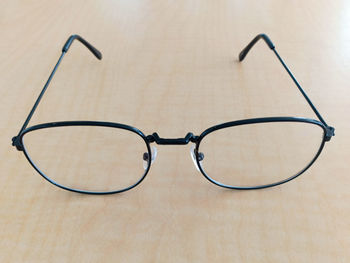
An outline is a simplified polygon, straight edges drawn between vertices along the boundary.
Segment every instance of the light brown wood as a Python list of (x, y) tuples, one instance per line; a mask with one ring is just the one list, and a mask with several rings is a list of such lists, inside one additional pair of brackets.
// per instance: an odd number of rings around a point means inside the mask
[[(350, 121), (350, 74), (350, 6), (348, 1), (207, 1), (0, 1), (1, 50), (0, 55), (0, 160), (1, 183), (0, 198), (0, 262), (348, 262), (350, 257), (350, 193), (349, 189)], [(326, 146), (319, 159), (305, 174), (290, 183), (266, 190), (254, 191), (229, 191), (216, 187), (195, 170), (189, 154), (190, 146), (158, 146), (158, 156), (147, 177), (137, 188), (122, 194), (106, 196), (86, 196), (60, 190), (41, 178), (32, 168), (23, 155), (11, 146), (11, 139), (18, 131), (54, 65), (68, 36), (77, 32), (102, 51), (104, 60), (98, 61), (79, 43), (73, 43), (30, 124), (64, 120), (101, 120), (130, 124), (149, 134), (157, 131), (161, 137), (183, 137), (189, 131), (198, 134), (208, 127), (222, 122), (246, 118), (273, 116), (292, 116), (315, 117), (275, 57), (263, 42), (257, 44), (242, 64), (237, 62), (238, 53), (258, 33), (268, 33), (279, 52), (327, 121), (336, 128), (336, 136)]]

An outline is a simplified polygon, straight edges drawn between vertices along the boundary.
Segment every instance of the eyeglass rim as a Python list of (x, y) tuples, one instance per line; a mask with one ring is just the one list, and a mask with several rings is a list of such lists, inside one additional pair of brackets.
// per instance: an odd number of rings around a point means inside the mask
[(260, 118), (246, 119), (235, 121), (228, 122), (213, 126), (209, 128), (202, 132), (198, 139), (196, 143), (195, 152), (198, 153), (200, 144), (203, 139), (209, 134), (218, 130), (232, 127), (244, 125), (264, 123), (283, 122), (291, 122), (308, 123), (312, 125), (317, 125), (323, 129), (323, 135), (321, 143), (319, 148), (315, 155), (307, 165), (296, 174), (283, 180), (273, 183), (263, 185), (251, 186), (233, 186), (224, 184), (217, 181), (208, 176), (202, 167), (198, 154), (195, 155), (197, 165), (200, 171), (204, 177), (212, 183), (218, 186), (229, 189), (242, 190), (254, 190), (268, 188), (283, 184), (288, 182), (296, 178), (308, 170), (317, 159), (322, 151), (327, 140), (327, 127), (322, 123), (320, 121), (308, 118), (296, 117), (266, 117)]
[(52, 184), (60, 188), (73, 192), (87, 194), (99, 195), (114, 194), (124, 192), (129, 190), (135, 187), (141, 183), (145, 178), (150, 170), (151, 164), (151, 158), (148, 158), (148, 164), (146, 169), (144, 173), (138, 181), (132, 185), (128, 187), (121, 189), (110, 191), (91, 191), (68, 187), (60, 184), (53, 180), (49, 177), (36, 166), (34, 161), (31, 159), (23, 141), (23, 136), (28, 133), (37, 130), (49, 128), (63, 127), (84, 126), (89, 126), (102, 127), (122, 129), (127, 130), (134, 133), (138, 135), (142, 138), (146, 145), (149, 156), (152, 154), (151, 150), (150, 145), (145, 135), (138, 129), (134, 127), (127, 125), (118, 123), (95, 121), (62, 121), (58, 122), (43, 123), (36, 125), (31, 126), (25, 129), (20, 135), (19, 139), (21, 144), (23, 148), (24, 155), (31, 165), (44, 179), (48, 181)]

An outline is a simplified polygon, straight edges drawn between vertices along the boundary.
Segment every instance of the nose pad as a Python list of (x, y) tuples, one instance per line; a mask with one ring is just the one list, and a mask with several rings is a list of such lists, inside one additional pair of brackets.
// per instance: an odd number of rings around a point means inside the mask
[[(146, 151), (143, 155), (143, 166), (145, 170), (148, 168), (149, 153), (147, 152)], [(151, 149), (151, 163), (152, 165), (155, 160), (157, 156), (157, 148), (154, 146), (152, 146)]]
[[(195, 145), (192, 145), (191, 147), (190, 154), (193, 162), (197, 170), (200, 171), (200, 170), (197, 163), (196, 158), (196, 149)], [(204, 160), (204, 154), (200, 152), (198, 154), (198, 159), (200, 164), (202, 164), (203, 158)]]

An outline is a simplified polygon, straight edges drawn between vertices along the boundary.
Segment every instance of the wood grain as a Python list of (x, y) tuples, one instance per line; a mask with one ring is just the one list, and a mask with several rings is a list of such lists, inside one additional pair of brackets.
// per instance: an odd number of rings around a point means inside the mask
[[(350, 257), (350, 194), (349, 190), (350, 120), (349, 116), (350, 46), (350, 3), (344, 0), (330, 1), (228, 1), (224, 0), (166, 1), (137, 0), (121, 1), (4, 1), (0, 1), (0, 73), (0, 159), (1, 184), (0, 193), (0, 262), (348, 262)], [(156, 132), (163, 137), (183, 137), (188, 131), (198, 134), (208, 127), (222, 122), (246, 118), (270, 116), (301, 116), (314, 118), (313, 114), (277, 60), (263, 42), (257, 44), (242, 64), (237, 62), (238, 53), (258, 33), (268, 33), (278, 50), (327, 121), (336, 128), (336, 134), (312, 168), (296, 180), (282, 186), (260, 191), (227, 191), (214, 186), (195, 170), (189, 154), (190, 146), (158, 146), (158, 156), (147, 177), (137, 188), (119, 195), (103, 196), (86, 196), (63, 191), (46, 182), (32, 168), (23, 155), (10, 145), (11, 139), (19, 129), (47, 78), (67, 37), (77, 32), (102, 51), (104, 60), (98, 61), (80, 43), (73, 44), (30, 124), (64, 120), (100, 120), (130, 124), (149, 134)]]

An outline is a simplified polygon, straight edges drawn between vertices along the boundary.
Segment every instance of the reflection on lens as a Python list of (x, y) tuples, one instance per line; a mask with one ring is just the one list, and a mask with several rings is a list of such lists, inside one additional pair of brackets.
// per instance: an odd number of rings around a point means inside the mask
[(200, 163), (202, 169), (208, 177), (217, 182), (228, 186), (243, 187), (253, 187), (276, 183), (287, 179), (296, 175), (304, 169), (314, 158), (318, 152), (322, 144), (324, 133), (323, 128), (315, 124), (300, 122), (268, 122), (264, 123), (249, 124), (220, 129), (206, 135), (201, 141), (198, 150), (206, 156)]
[(65, 187), (83, 191), (100, 192), (119, 191), (134, 185), (143, 177), (148, 167), (144, 168), (143, 163), (143, 156), (145, 152), (148, 153), (147, 145), (141, 136), (133, 132), (123, 129), (98, 126), (63, 126), (61, 127), (47, 128), (36, 130), (26, 133), (23, 137), (23, 142), (25, 150), (32, 163), (48, 178), (56, 183)]

